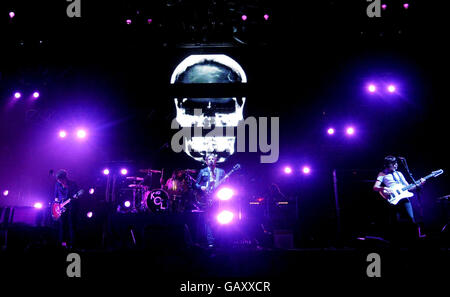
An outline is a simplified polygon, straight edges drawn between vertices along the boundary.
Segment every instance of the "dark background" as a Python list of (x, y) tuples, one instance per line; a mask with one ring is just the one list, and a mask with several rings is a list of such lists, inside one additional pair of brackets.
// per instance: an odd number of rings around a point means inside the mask
[[(280, 117), (280, 158), (275, 164), (259, 164), (260, 153), (237, 153), (222, 165), (227, 171), (238, 161), (244, 167), (236, 176), (245, 190), (242, 194), (248, 200), (265, 195), (269, 183), (276, 182), (287, 195), (298, 199), (298, 215), (306, 234), (327, 238), (333, 237), (336, 222), (332, 178), (332, 170), (337, 169), (343, 229), (349, 236), (373, 232), (383, 223), (385, 206), (371, 188), (386, 154), (406, 157), (416, 179), (440, 168), (447, 170), (449, 163), (447, 151), (447, 122), (448, 48), (446, 38), (448, 23), (444, 8), (432, 3), (411, 1), (408, 11), (402, 8), (402, 1), (388, 1), (388, 10), (382, 12), (382, 18), (369, 19), (365, 13), (367, 3), (363, 1), (323, 1), (298, 5), (260, 1), (188, 1), (95, 1), (82, 1), (82, 18), (69, 19), (65, 13), (67, 1), (2, 1), (0, 9), (1, 34), (0, 83), (0, 189), (9, 189), (9, 197), (0, 197), (2, 205), (30, 205), (51, 196), (54, 180), (49, 174), (50, 169), (65, 168), (83, 188), (102, 184), (101, 170), (105, 167), (127, 166), (133, 176), (141, 168), (165, 168), (168, 175), (174, 167), (199, 169), (200, 165), (183, 154), (175, 154), (166, 146), (175, 132), (169, 128), (176, 111), (169, 90), (170, 75), (178, 63), (191, 53), (225, 53), (240, 63), (247, 75), (249, 87), (244, 117)], [(442, 226), (441, 206), (435, 198), (448, 194), (448, 173), (429, 181), (422, 194), (425, 221), (434, 232)], [(364, 88), (369, 80), (394, 81), (399, 83), (399, 93), (394, 95), (369, 95)], [(70, 131), (80, 126), (87, 127), (88, 139), (82, 142), (58, 139), (57, 134), (62, 127)], [(346, 124), (354, 124), (357, 132), (351, 139), (342, 135)], [(24, 98), (14, 103), (11, 96), (15, 90), (21, 90)], [(305, 164), (311, 165), (312, 173), (304, 177), (299, 170)], [(281, 171), (287, 164), (294, 168), (295, 173), (287, 177)], [(27, 97), (36, 89), (40, 91), (41, 97), (34, 102)], [(328, 137), (325, 130), (331, 125), (337, 128), (336, 136)], [(11, 21), (7, 14), (12, 8), (17, 16)], [(243, 12), (249, 17), (245, 24), (239, 18)], [(270, 17), (266, 23), (261, 16), (267, 12)], [(124, 24), (127, 17), (134, 22), (130, 25)]]

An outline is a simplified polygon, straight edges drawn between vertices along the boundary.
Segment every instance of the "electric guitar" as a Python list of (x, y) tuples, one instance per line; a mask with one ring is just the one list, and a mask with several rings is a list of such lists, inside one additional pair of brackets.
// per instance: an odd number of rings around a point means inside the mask
[[(413, 184), (412, 184), (405, 186), (401, 184), (396, 184), (388, 188), (389, 189), (391, 193), (389, 193), (385, 191), (380, 191), (380, 195), (390, 203), (390, 204), (395, 205), (402, 199), (412, 197), (414, 194), (408, 191), (417, 185)], [(432, 177), (436, 177), (440, 175), (444, 172), (442, 169), (434, 171), (432, 173), (422, 178), (426, 180)]]
[(228, 179), (233, 173), (241, 168), (240, 164), (236, 164), (220, 181), (216, 182), (207, 181), (206, 188), (205, 190), (201, 192), (201, 201), (205, 201), (202, 203), (203, 202), (198, 203), (203, 206), (206, 204), (209, 208), (212, 204), (212, 200), (213, 202), (212, 196), (216, 189)]
[(64, 206), (71, 202), (72, 199), (76, 199), (84, 193), (84, 190), (82, 189), (77, 192), (77, 193), (73, 195), (73, 197), (66, 200), (62, 202), (53, 202), (51, 208), (51, 213), (52, 217), (54, 220), (58, 220), (62, 215), (62, 213), (64, 213), (66, 209), (65, 210)]

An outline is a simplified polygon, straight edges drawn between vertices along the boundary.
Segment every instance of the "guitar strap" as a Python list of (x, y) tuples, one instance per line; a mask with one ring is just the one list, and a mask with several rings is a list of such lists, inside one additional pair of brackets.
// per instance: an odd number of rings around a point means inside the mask
[[(405, 185), (404, 181), (403, 180), (397, 171), (394, 171), (392, 174), (394, 180), (397, 184), (400, 181), (401, 184), (404, 185)], [(396, 174), (397, 172), (398, 180), (397, 179), (395, 172)]]

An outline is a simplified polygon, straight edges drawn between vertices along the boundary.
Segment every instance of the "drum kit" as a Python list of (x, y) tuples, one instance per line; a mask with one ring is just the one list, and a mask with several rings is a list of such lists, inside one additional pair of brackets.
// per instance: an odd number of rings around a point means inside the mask
[(154, 173), (163, 175), (163, 170), (145, 169), (140, 169), (139, 172), (145, 173), (147, 177), (130, 176), (126, 177), (126, 185), (127, 189), (132, 191), (132, 199), (129, 211), (133, 213), (144, 212), (154, 213), (169, 212), (183, 212), (195, 207), (194, 188), (195, 180), (191, 175), (197, 171), (190, 169), (176, 171), (176, 175), (174, 174), (164, 186), (161, 179), (160, 185), (156, 186), (152, 183), (152, 176)]

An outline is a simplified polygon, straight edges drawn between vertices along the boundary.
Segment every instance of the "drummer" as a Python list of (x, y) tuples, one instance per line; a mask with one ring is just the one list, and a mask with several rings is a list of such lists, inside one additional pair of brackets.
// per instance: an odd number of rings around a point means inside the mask
[(185, 206), (186, 201), (185, 197), (189, 190), (189, 187), (187, 179), (186, 172), (180, 169), (175, 169), (170, 177), (167, 181), (164, 188), (168, 193), (171, 198), (171, 210), (175, 212), (183, 212), (186, 205)]

